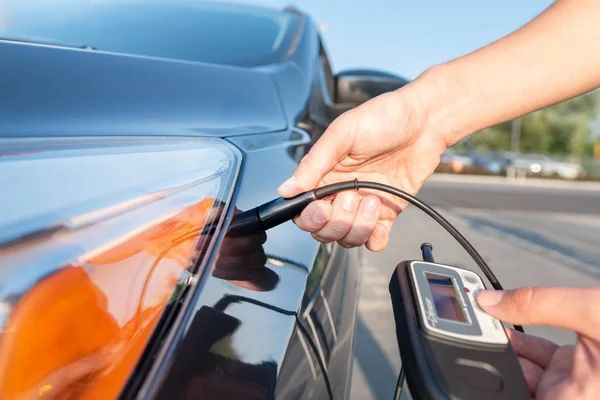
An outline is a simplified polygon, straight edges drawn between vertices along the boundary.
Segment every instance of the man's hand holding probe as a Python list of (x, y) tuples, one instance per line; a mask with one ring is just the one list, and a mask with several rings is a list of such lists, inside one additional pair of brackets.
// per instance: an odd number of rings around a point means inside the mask
[[(447, 147), (480, 130), (529, 113), (600, 87), (600, 53), (597, 48), (600, 40), (600, 0), (557, 0), (553, 5), (529, 23), (506, 37), (468, 55), (430, 69), (401, 89), (375, 98), (340, 116), (314, 145), (293, 176), (279, 188), (280, 195), (287, 198), (327, 184), (356, 179), (382, 182), (415, 195), (438, 165), (442, 154)], [(560, 346), (545, 340), (510, 331), (511, 341), (520, 358), (533, 396), (538, 399), (600, 399), (600, 311), (600, 289), (526, 288), (515, 291), (479, 293), (478, 301), (484, 309), (497, 318), (514, 324), (542, 324), (572, 329), (579, 334), (577, 346)], [(365, 246), (371, 251), (380, 251), (386, 247), (393, 222), (406, 205), (402, 201), (379, 192), (349, 191), (310, 204), (294, 222), (322, 242), (336, 242), (345, 247)]]
[[(420, 102), (411, 92), (411, 87), (406, 90), (382, 95), (341, 116), (334, 122), (303, 159), (294, 176), (280, 187), (279, 192), (282, 197), (290, 197), (326, 184), (355, 179), (382, 182), (415, 194), (437, 166), (441, 156), (447, 145), (443, 135), (429, 123)], [(299, 227), (312, 233), (314, 238), (323, 242), (338, 241), (344, 248), (365, 245), (372, 251), (381, 251), (387, 244), (393, 220), (406, 205), (399, 199), (390, 195), (349, 191), (340, 193), (330, 200), (321, 200), (311, 203), (295, 221)]]
[[(600, 3), (596, 0), (559, 0), (547, 10), (528, 24), (504, 38), (468, 55), (430, 69), (400, 90), (379, 96), (344, 114), (334, 121), (302, 161), (294, 175), (279, 188), (279, 195), (287, 198), (326, 184), (354, 179), (376, 181), (389, 184), (412, 194), (416, 193), (438, 165), (442, 154), (447, 147), (478, 131), (584, 93), (600, 86), (600, 53), (596, 50), (600, 37)], [(331, 199), (313, 202), (295, 221), (300, 228), (312, 233), (317, 240), (324, 242), (336, 241), (346, 247), (365, 245), (372, 251), (380, 251), (386, 246), (393, 221), (404, 207), (404, 203), (379, 192), (367, 193), (342, 192)]]

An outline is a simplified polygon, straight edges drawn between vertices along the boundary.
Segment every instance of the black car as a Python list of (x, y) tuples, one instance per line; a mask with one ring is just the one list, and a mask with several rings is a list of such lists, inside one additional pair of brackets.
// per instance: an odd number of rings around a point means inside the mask
[(2, 336), (0, 342), (0, 399), (75, 398), (255, 399), (348, 398), (350, 385), (359, 277), (359, 250), (320, 244), (290, 221), (269, 231), (246, 237), (228, 237), (225, 232), (235, 214), (277, 197), (276, 187), (293, 174), (300, 159), (336, 116), (377, 95), (403, 86), (407, 80), (378, 71), (354, 70), (334, 75), (318, 30), (310, 17), (294, 9), (274, 10), (244, 6), (190, 2), (56, 0), (11, 2), (0, 13), (0, 213), (0, 284)]

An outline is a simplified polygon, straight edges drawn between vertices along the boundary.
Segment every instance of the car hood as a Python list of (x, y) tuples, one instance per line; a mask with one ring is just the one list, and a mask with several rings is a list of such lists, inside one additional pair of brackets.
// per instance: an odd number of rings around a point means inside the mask
[(0, 136), (19, 137), (44, 136), (172, 136), (231, 136), (283, 130), (287, 126), (274, 81), (267, 73), (243, 68), (107, 53), (89, 50), (0, 41), (0, 107), (3, 116), (0, 120)]

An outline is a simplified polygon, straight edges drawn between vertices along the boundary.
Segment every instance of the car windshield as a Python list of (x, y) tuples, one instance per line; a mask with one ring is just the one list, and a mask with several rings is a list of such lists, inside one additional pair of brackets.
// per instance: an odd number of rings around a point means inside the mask
[(191, 2), (163, 2), (143, 0), (24, 0), (12, 2), (0, 2), (0, 39), (86, 48), (119, 53), (239, 66), (252, 66), (273, 63), (284, 57), (292, 43), (297, 16), (288, 12), (246, 6)]

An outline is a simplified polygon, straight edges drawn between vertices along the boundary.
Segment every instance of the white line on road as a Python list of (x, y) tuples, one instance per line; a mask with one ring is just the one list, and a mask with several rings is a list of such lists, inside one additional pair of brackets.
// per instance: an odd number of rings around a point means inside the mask
[(367, 312), (390, 311), (392, 308), (388, 287), (389, 281), (380, 270), (364, 258), (362, 269), (362, 288), (359, 300), (359, 312)]
[(508, 179), (504, 177), (492, 176), (462, 175), (444, 174), (436, 173), (429, 178), (428, 181), (435, 182), (447, 182), (470, 183), (474, 183), (496, 185), (504, 185), (518, 187), (542, 187), (551, 188), (574, 189), (581, 190), (600, 191), (600, 182), (572, 181), (565, 181), (550, 179), (529, 178), (522, 180), (516, 180)]

